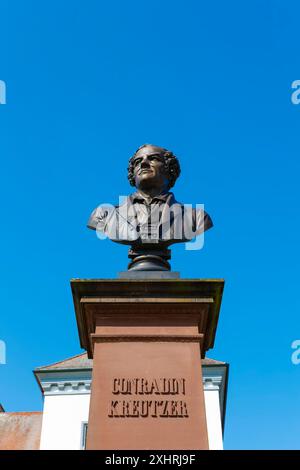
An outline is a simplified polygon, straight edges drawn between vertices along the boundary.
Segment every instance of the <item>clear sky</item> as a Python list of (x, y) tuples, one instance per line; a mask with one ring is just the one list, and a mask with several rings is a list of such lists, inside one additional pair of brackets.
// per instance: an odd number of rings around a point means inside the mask
[(140, 144), (150, 142), (169, 148), (180, 158), (182, 174), (174, 189), (177, 200), (188, 203), (204, 203), (214, 222), (214, 228), (207, 233), (203, 251), (187, 251), (181, 246), (173, 247), (172, 268), (180, 271), (182, 278), (224, 278), (226, 282), (215, 347), (207, 356), (231, 363), (225, 432), (225, 448), (230, 449), (299, 449), (300, 391), (300, 365), (293, 365), (291, 343), (300, 338), (299, 253), (299, 141), (300, 107), (291, 102), (292, 82), (300, 78), (299, 43), (300, 5), (296, 0), (206, 1), (150, 0), (105, 1), (93, 0), (2, 0), (0, 8), (0, 79), (6, 82), (6, 105), (0, 105), (1, 199), (1, 308), (0, 339), (7, 345), (7, 365), (0, 365), (0, 401), (7, 411), (41, 410), (42, 400), (31, 370), (81, 352), (69, 282), (71, 278), (115, 278), (127, 265), (127, 248), (99, 239), (85, 226), (91, 210), (102, 202), (118, 203), (118, 196), (131, 192), (126, 173), (128, 159)]

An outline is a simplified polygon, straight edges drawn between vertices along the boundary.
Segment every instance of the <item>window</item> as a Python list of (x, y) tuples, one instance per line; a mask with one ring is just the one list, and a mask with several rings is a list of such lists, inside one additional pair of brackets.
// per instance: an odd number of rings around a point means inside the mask
[(82, 422), (81, 431), (81, 450), (85, 450), (86, 448), (86, 441), (87, 431), (88, 423), (86, 422)]

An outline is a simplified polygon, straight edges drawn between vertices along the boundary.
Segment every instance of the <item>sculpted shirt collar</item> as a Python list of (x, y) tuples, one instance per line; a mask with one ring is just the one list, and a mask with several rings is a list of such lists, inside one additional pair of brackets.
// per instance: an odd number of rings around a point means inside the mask
[(148, 199), (141, 194), (137, 191), (136, 192), (130, 195), (129, 197), (132, 203), (139, 202), (148, 204), (157, 201), (161, 201), (167, 203), (168, 205), (172, 205), (175, 201), (175, 199), (173, 193), (169, 192), (164, 192), (158, 195), (153, 197), (152, 199)]

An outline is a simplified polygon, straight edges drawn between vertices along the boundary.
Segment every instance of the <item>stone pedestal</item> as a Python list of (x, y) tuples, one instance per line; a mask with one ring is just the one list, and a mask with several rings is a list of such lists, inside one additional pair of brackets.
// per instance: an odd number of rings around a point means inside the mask
[(87, 449), (151, 449), (208, 449), (208, 444), (201, 365), (201, 358), (213, 345), (223, 289), (223, 280), (205, 280), (163, 279), (131, 280), (119, 279), (115, 280), (72, 280), (71, 283), (81, 345), (93, 360), (93, 377), (87, 439)]

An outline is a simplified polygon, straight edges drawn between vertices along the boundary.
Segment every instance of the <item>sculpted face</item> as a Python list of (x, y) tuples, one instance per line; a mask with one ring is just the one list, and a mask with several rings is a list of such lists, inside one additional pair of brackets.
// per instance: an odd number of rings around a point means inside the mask
[(162, 150), (160, 147), (150, 146), (151, 145), (144, 147), (137, 152), (133, 161), (135, 185), (138, 189), (150, 189), (165, 190), (168, 186), (168, 177), (165, 171), (164, 157), (162, 155)]

